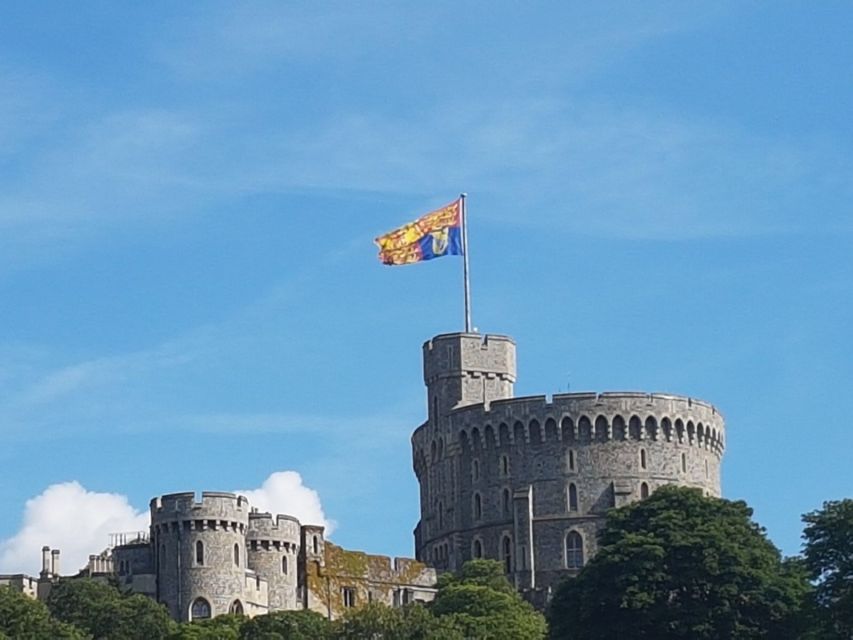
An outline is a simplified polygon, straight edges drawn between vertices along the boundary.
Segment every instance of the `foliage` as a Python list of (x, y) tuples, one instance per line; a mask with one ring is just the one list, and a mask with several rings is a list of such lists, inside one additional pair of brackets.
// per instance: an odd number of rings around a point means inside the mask
[(52, 588), (47, 601), (48, 608), (57, 619), (74, 625), (88, 632), (97, 640), (155, 640), (167, 638), (176, 627), (164, 606), (141, 594), (123, 595), (113, 586), (89, 579), (80, 578), (61, 581)]
[(246, 621), (245, 617), (235, 614), (219, 615), (211, 619), (194, 621), (182, 624), (169, 636), (169, 640), (239, 640), (242, 626)]
[(70, 625), (58, 621), (51, 617), (50, 612), (44, 604), (8, 587), (0, 587), (0, 638), (13, 638), (17, 640), (84, 640), (89, 637), (82, 631)]
[(799, 636), (802, 611), (810, 590), (807, 582), (794, 565), (784, 565), (776, 548), (767, 540), (762, 529), (751, 520), (752, 512), (745, 503), (703, 497), (699, 489), (663, 487), (644, 501), (610, 511), (601, 534), (598, 553), (576, 578), (566, 580), (557, 590), (549, 612), (552, 637), (571, 640), (595, 640), (618, 637), (627, 638), (713, 640), (767, 638), (782, 640)]
[(501, 565), (498, 561), (476, 560), (465, 564), (457, 576), (442, 576), (436, 598), (431, 607), (433, 614), (459, 628), (467, 640), (540, 640), (546, 636), (547, 626), (544, 617), (518, 595), (503, 575)]
[(257, 616), (247, 621), (242, 625), (240, 635), (241, 640), (326, 640), (332, 638), (332, 625), (324, 616), (312, 611), (279, 611), (268, 614)]
[(409, 605), (402, 608), (393, 608), (380, 604), (370, 604), (347, 613), (344, 618), (335, 624), (334, 640), (357, 640), (370, 639), (393, 640), (464, 640), (462, 633), (449, 621), (434, 617), (424, 606), (417, 604)]
[(835, 636), (839, 638), (853, 638), (853, 499), (846, 500), (825, 502), (822, 508), (804, 515), (803, 520), (806, 525), (803, 533), (805, 562), (811, 578), (816, 581), (816, 596), (819, 613)]

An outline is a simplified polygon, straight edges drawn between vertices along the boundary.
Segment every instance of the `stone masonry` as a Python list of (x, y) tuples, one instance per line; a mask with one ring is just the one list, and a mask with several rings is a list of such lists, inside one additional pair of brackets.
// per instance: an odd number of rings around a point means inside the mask
[(429, 407), (427, 420), (412, 435), (414, 468), (420, 485), (421, 518), (415, 530), (416, 557), (443, 570), (457, 570), (468, 559), (482, 557), (500, 559), (514, 584), (537, 604), (545, 601), (549, 591), (565, 576), (575, 574), (596, 550), (596, 536), (608, 509), (646, 497), (658, 487), (669, 483), (700, 488), (708, 495), (720, 496), (720, 464), (725, 442), (724, 419), (712, 405), (688, 397), (631, 392), (579, 393), (513, 398), (516, 366), (515, 343), (507, 336), (456, 333), (437, 336), (424, 344), (424, 373)]

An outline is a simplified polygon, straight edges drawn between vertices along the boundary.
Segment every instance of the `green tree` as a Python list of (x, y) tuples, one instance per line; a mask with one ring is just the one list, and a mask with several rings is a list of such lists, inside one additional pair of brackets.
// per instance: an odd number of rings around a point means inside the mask
[(417, 604), (408, 605), (401, 608), (392, 608), (385, 605), (373, 603), (349, 612), (335, 624), (334, 640), (341, 640), (464, 640), (462, 633), (451, 621), (434, 617), (424, 606)]
[(241, 628), (240, 640), (327, 640), (332, 638), (332, 624), (323, 616), (314, 611), (280, 611), (258, 616), (246, 621)]
[(178, 625), (175, 631), (169, 636), (169, 640), (239, 640), (242, 626), (247, 620), (244, 616), (232, 614), (218, 616), (211, 619), (194, 621)]
[(600, 536), (598, 553), (576, 578), (566, 580), (556, 591), (549, 612), (552, 638), (571, 640), (638, 639), (742, 640), (763, 639), (783, 640), (798, 637), (804, 620), (801, 616), (811, 587), (796, 566), (783, 564), (779, 552), (766, 537), (762, 528), (751, 520), (752, 510), (744, 503), (704, 497), (698, 489), (661, 487), (650, 498), (610, 512)]
[(55, 618), (72, 624), (88, 632), (97, 640), (161, 640), (167, 638), (176, 627), (164, 606), (141, 594), (123, 595), (114, 586), (88, 579), (71, 579), (62, 581), (53, 587), (47, 601), (47, 606)]
[(44, 604), (8, 587), (0, 587), (0, 638), (6, 638), (18, 640), (85, 640), (90, 637), (81, 630), (52, 618), (48, 609)]
[(498, 561), (476, 560), (465, 564), (458, 575), (445, 574), (441, 578), (437, 595), (431, 606), (432, 613), (439, 618), (451, 623), (461, 630), (466, 640), (540, 640), (547, 635), (547, 627), (544, 617), (528, 603), (521, 599), (504, 576), (502, 566)]
[(812, 579), (816, 581), (816, 596), (819, 613), (835, 637), (847, 639), (853, 638), (853, 498), (839, 501), (824, 502), (822, 509), (805, 514), (802, 518), (806, 525), (803, 534), (805, 563)]

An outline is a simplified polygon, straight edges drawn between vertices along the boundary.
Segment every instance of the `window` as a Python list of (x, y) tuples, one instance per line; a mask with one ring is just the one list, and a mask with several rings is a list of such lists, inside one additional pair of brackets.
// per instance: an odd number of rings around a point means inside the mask
[(288, 571), (288, 559), (285, 555), (282, 558), (282, 573), (287, 575)]
[(475, 493), (473, 497), (473, 503), (474, 519), (479, 521), (482, 517), (482, 501), (481, 497), (479, 493)]
[(355, 588), (351, 587), (343, 587), (341, 591), (342, 595), (343, 606), (347, 608), (351, 608), (355, 606), (356, 602), (356, 592)]
[(500, 465), (501, 473), (504, 477), (509, 475), (509, 457), (506, 455), (502, 455), (500, 461)]
[(682, 472), (686, 473), (687, 469), (686, 454), (682, 453), (681, 456), (681, 462)]
[(583, 540), (580, 534), (576, 531), (572, 531), (567, 534), (566, 541), (566, 567), (569, 569), (578, 569), (582, 568), (584, 563)]
[(705, 472), (706, 480), (709, 476), (709, 467), (707, 459), (706, 459), (704, 463), (705, 467)]
[(240, 548), (238, 543), (234, 543), (234, 561), (235, 565), (239, 567), (240, 565)]
[(641, 499), (644, 499), (649, 497), (649, 487), (647, 483), (643, 482), (640, 486), (640, 495)]
[(640, 468), (644, 470), (647, 468), (647, 459), (646, 450), (644, 449), (640, 449), (639, 456), (640, 454)]
[(480, 467), (478, 458), (472, 461), (472, 477), (474, 481), (479, 480), (480, 476)]
[(483, 557), (482, 543), (479, 539), (475, 539), (472, 546), (472, 552), (473, 558), (478, 559)]
[(503, 538), (502, 545), (502, 552), (504, 564), (504, 569), (507, 574), (512, 573), (512, 552), (511, 547), (512, 545), (511, 540), (508, 536)]
[(200, 565), (204, 565), (204, 546), (202, 541), (197, 541), (195, 549), (196, 560), (196, 564)]
[(510, 515), (511, 511), (511, 507), (510, 490), (505, 488), (502, 493), (502, 507), (504, 515), (506, 516)]
[(319, 545), (318, 536), (314, 535), (316, 536), (313, 536), (313, 553), (318, 555), (319, 551)]
[(196, 598), (191, 605), (191, 619), (194, 620), (211, 618), (211, 607), (208, 601), (203, 598)]
[(568, 489), (568, 508), (570, 512), (574, 512), (578, 511), (578, 497), (577, 488), (574, 483), (570, 483)]
[(576, 469), (575, 452), (571, 448), (568, 452), (567, 460), (568, 466), (568, 471), (575, 471)]
[(239, 615), (243, 615), (244, 611), (243, 610), (243, 606), (239, 600), (235, 600), (231, 605), (229, 609), (229, 614)]

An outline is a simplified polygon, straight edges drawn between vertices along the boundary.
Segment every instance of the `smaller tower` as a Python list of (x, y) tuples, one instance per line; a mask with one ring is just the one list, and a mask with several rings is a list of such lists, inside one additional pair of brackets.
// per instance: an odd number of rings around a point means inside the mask
[(430, 423), (436, 425), (439, 418), (458, 407), (474, 404), (488, 403), (494, 400), (511, 398), (513, 394), (513, 385), (516, 379), (516, 349), (514, 341), (506, 335), (482, 335), (474, 333), (453, 333), (438, 335), (423, 344), (424, 378), (428, 392), (428, 414)]

